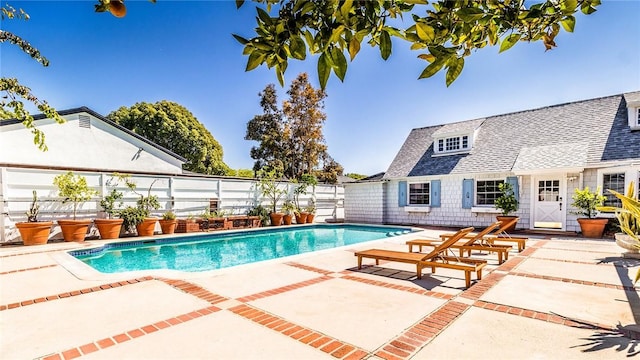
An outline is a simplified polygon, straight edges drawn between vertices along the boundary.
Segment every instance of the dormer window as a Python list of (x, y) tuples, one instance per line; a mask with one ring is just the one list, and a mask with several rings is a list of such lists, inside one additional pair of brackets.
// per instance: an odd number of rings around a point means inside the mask
[(470, 149), (470, 141), (468, 135), (449, 137), (437, 139), (436, 153), (458, 152), (468, 150)]
[(628, 120), (629, 127), (633, 130), (640, 130), (640, 104), (637, 104), (637, 106), (628, 108)]

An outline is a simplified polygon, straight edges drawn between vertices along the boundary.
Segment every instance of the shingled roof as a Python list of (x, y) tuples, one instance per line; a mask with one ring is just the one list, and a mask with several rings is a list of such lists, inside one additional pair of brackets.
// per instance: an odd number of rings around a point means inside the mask
[[(640, 91), (629, 93), (581, 101), (449, 124), (413, 129), (385, 174), (385, 178), (434, 175), (526, 171), (548, 169), (582, 168), (609, 161), (633, 159), (640, 159), (640, 131), (632, 131), (628, 125), (626, 99), (636, 99), (640, 97)], [(448, 133), (450, 129), (473, 129), (479, 125), (479, 129), (470, 153), (434, 156), (434, 135)]]

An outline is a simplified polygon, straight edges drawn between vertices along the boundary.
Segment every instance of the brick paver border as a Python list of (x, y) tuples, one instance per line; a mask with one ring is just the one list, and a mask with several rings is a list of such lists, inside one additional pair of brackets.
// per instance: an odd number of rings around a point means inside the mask
[(46, 265), (35, 267), (20, 269), (13, 270), (2, 272), (0, 272), (0, 275), (5, 275), (9, 274), (22, 272), (36, 270), (54, 267), (60, 266), (57, 264), (49, 264), (51, 265)]

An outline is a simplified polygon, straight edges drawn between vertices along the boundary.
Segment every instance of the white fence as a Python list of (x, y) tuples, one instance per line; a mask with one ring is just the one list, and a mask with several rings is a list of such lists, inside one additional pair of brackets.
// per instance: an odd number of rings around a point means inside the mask
[[(268, 207), (268, 200), (263, 198), (254, 181), (249, 179), (197, 176), (197, 175), (160, 176), (131, 174), (131, 180), (137, 184), (136, 192), (146, 195), (152, 183), (151, 194), (157, 196), (162, 207), (152, 213), (158, 216), (169, 209), (175, 212), (178, 217), (197, 216), (213, 206), (227, 214), (244, 214), (250, 209), (259, 204)], [(26, 221), (26, 212), (31, 204), (33, 190), (37, 192), (40, 209), (39, 220), (55, 220), (69, 218), (72, 212), (71, 205), (62, 203), (62, 198), (57, 197), (57, 189), (53, 184), (53, 177), (65, 172), (49, 170), (5, 167), (0, 167), (0, 243), (14, 242), (19, 239), (19, 234), (15, 226), (16, 222)], [(300, 197), (300, 205), (306, 205), (313, 199), (316, 205), (316, 222), (323, 222), (327, 219), (344, 219), (344, 188), (339, 185), (318, 185), (308, 189), (308, 194)], [(73, 172), (86, 177), (89, 186), (97, 191), (98, 195), (80, 206), (77, 212), (77, 218), (100, 218), (106, 215), (100, 211), (99, 200), (113, 188), (106, 185), (112, 177), (112, 173), (94, 172)], [(117, 189), (124, 193), (123, 206), (134, 205), (139, 197), (121, 182)], [(290, 196), (297, 185), (290, 183), (281, 183), (288, 188)], [(60, 237), (56, 228), (51, 238)]]

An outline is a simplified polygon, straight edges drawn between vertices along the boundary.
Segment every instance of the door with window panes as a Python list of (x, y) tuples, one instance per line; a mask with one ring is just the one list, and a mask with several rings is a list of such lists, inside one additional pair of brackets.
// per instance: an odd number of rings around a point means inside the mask
[(566, 208), (566, 202), (563, 198), (565, 191), (562, 177), (536, 177), (533, 183), (534, 189), (533, 195), (534, 211), (534, 228), (551, 229), (562, 229), (564, 216)]

